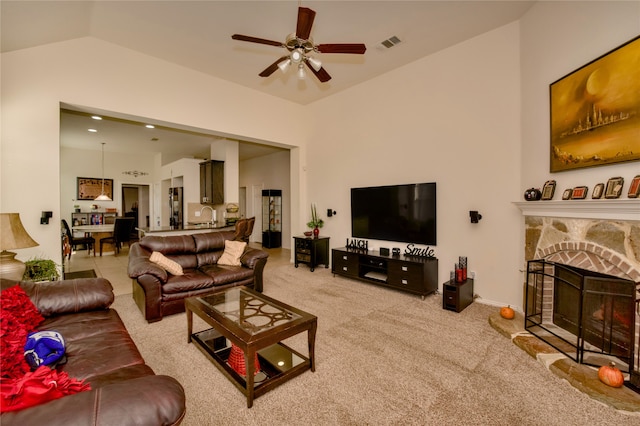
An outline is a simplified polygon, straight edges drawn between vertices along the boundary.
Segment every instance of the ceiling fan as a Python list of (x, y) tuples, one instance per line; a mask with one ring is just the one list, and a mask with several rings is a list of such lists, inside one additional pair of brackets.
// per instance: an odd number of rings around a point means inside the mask
[(366, 45), (357, 43), (345, 44), (314, 44), (310, 34), (316, 12), (308, 8), (299, 6), (296, 32), (286, 37), (285, 43), (254, 37), (237, 34), (232, 35), (232, 39), (237, 40), (286, 48), (290, 53), (282, 56), (260, 73), (260, 77), (268, 77), (279, 68), (284, 72), (292, 64), (297, 66), (299, 79), (305, 78), (304, 63), (321, 82), (328, 82), (332, 78), (323, 67), (319, 60), (309, 55), (313, 52), (320, 53), (333, 53), (364, 54), (366, 50)]

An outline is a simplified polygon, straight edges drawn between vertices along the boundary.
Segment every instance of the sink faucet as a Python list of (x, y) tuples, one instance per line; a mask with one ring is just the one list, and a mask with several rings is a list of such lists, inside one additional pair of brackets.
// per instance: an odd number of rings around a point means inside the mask
[(210, 222), (211, 226), (213, 226), (215, 225), (217, 221), (215, 220), (216, 218), (216, 213), (214, 209), (210, 206), (206, 205), (201, 208), (200, 213), (202, 214), (203, 211), (208, 208), (210, 211), (211, 209), (211, 218)]

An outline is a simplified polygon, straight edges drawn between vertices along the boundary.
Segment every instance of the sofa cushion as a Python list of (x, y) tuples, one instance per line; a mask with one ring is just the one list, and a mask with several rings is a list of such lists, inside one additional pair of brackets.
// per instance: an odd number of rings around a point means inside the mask
[(159, 265), (169, 273), (173, 275), (183, 275), (183, 270), (182, 266), (178, 263), (166, 257), (161, 253), (155, 250), (151, 255), (149, 259), (150, 261)]
[(183, 293), (211, 287), (214, 285), (214, 279), (210, 276), (197, 269), (185, 269), (183, 275), (177, 276), (169, 276), (167, 282), (162, 285), (162, 292), (165, 294), (170, 294)]
[(148, 235), (142, 238), (139, 242), (140, 245), (151, 252), (156, 251), (160, 252), (165, 255), (178, 254), (195, 254), (196, 250), (196, 246), (194, 240), (191, 235), (159, 236)]
[(234, 233), (230, 231), (224, 231), (220, 232), (212, 232), (208, 233), (192, 234), (195, 246), (196, 253), (210, 252), (213, 251), (224, 250), (226, 240), (233, 240)]
[(237, 266), (241, 265), (240, 259), (244, 251), (247, 244), (244, 242), (239, 241), (235, 241), (225, 240), (225, 248), (224, 252), (218, 261), (218, 264), (222, 265)]
[(255, 277), (252, 269), (240, 266), (231, 266), (216, 264), (218, 265), (207, 265), (200, 268), (201, 271), (209, 276), (213, 279), (213, 285), (216, 286), (228, 284)]
[(102, 376), (115, 373), (125, 367), (144, 364), (144, 360), (129, 335), (117, 312), (112, 309), (65, 315), (48, 318), (38, 329), (43, 330), (56, 330), (65, 337), (67, 363), (58, 367), (58, 369), (66, 372), (72, 377), (87, 380), (90, 384), (94, 376)]

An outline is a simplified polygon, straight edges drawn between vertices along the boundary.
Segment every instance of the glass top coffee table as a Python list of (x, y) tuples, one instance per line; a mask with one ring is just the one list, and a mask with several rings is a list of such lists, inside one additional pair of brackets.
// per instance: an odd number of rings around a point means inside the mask
[[(235, 287), (204, 296), (184, 299), (188, 329), (188, 342), (193, 342), (204, 354), (247, 397), (247, 407), (251, 407), (254, 399), (290, 379), (299, 375), (308, 370), (315, 371), (315, 337), (317, 326), (317, 317), (245, 287)], [(286, 345), (281, 341), (305, 331), (308, 336), (308, 352), (306, 356)], [(193, 313), (210, 325), (211, 329), (193, 333)]]

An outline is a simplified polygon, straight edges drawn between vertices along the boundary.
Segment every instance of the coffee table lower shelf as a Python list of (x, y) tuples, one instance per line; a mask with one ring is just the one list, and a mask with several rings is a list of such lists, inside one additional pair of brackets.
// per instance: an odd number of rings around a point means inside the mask
[(214, 329), (213, 328), (191, 334), (191, 341), (248, 399), (248, 408), (253, 404), (249, 399), (252, 393), (252, 399), (262, 395), (294, 377), (295, 377), (312, 368), (310, 359), (281, 342), (272, 345), (257, 351), (260, 368), (260, 372), (254, 376), (253, 393), (247, 386), (246, 377), (239, 374), (231, 367), (227, 361), (231, 350), (231, 346), (228, 340)]

